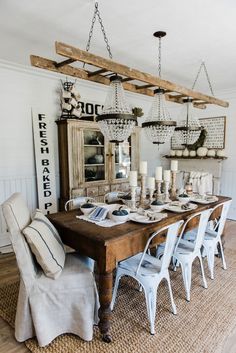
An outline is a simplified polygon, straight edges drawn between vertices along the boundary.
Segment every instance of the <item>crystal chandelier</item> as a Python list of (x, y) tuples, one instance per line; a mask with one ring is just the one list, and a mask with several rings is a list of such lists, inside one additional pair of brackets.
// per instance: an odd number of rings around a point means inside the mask
[(108, 93), (105, 102), (104, 107), (101, 114), (96, 117), (96, 121), (97, 121), (101, 130), (104, 135), (110, 142), (119, 143), (124, 141), (128, 139), (137, 123), (137, 119), (132, 113), (132, 111), (126, 100), (124, 90), (122, 84), (122, 77), (117, 75), (110, 76), (110, 84)]
[[(175, 129), (175, 135), (176, 137), (179, 141), (179, 143), (187, 147), (190, 145), (194, 144), (198, 139), (200, 135), (203, 128), (200, 124), (197, 118), (193, 118), (192, 115), (192, 103), (193, 99), (189, 98), (185, 98), (187, 99), (183, 99), (183, 103), (186, 103), (187, 115), (186, 119), (180, 121)], [(192, 89), (193, 91), (195, 87), (200, 75), (201, 71), (204, 70), (208, 83), (212, 96), (214, 96), (214, 94), (212, 86), (208, 72), (204, 61), (202, 61), (199, 68), (193, 84)]]
[(187, 114), (186, 119), (179, 122), (177, 127), (175, 129), (175, 135), (179, 142), (183, 145), (187, 147), (197, 141), (200, 135), (202, 128), (199, 123), (198, 119), (192, 117), (191, 110), (192, 112), (192, 100), (193, 99), (189, 98), (182, 101), (186, 104)]
[[(165, 92), (163, 89), (159, 88), (154, 91), (154, 96), (152, 105), (150, 111), (146, 120), (142, 125), (149, 140), (154, 144), (159, 144), (157, 145), (163, 144), (169, 140), (173, 134), (175, 129), (176, 123), (175, 121), (171, 120), (170, 116), (165, 106), (164, 94)], [(159, 76), (161, 79), (161, 38), (165, 36), (167, 32), (159, 31), (152, 34), (159, 39), (159, 61), (158, 70)]]

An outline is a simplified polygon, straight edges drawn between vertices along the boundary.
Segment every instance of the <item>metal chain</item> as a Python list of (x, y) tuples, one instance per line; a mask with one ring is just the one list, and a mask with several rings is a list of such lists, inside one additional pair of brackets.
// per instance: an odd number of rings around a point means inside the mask
[(89, 51), (92, 37), (93, 33), (94, 25), (96, 21), (96, 17), (98, 5), (97, 1), (95, 4), (95, 7), (94, 12), (91, 25), (89, 33), (88, 41), (86, 47), (86, 51)]
[(214, 96), (214, 94), (212, 86), (208, 72), (204, 61), (201, 62), (203, 63), (201, 63), (198, 71), (196, 77), (192, 86), (192, 90), (194, 89), (198, 79), (202, 70), (203, 67), (208, 83), (212, 96)]
[(86, 51), (89, 51), (92, 37), (93, 35), (94, 25), (96, 21), (96, 15), (98, 18), (98, 20), (100, 24), (102, 33), (103, 33), (104, 40), (106, 44), (106, 46), (110, 59), (112, 59), (112, 55), (110, 46), (108, 42), (108, 38), (107, 38), (105, 30), (100, 13), (98, 7), (98, 2), (95, 2), (95, 6), (94, 13), (92, 20), (91, 27), (89, 32), (89, 36), (88, 41), (86, 47)]
[(159, 37), (159, 42), (158, 57), (158, 72), (160, 79), (161, 77), (161, 37)]
[(110, 46), (108, 42), (108, 38), (107, 38), (104, 26), (102, 20), (100, 13), (98, 9), (98, 3), (96, 3), (97, 5), (97, 14), (98, 18), (101, 28), (103, 34), (104, 40), (106, 44), (106, 47), (110, 58), (111, 60), (113, 56), (112, 55)]

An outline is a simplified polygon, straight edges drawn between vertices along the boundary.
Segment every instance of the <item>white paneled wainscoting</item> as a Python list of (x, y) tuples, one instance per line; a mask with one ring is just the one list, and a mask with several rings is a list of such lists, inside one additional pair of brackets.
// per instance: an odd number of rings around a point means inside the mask
[[(37, 207), (36, 176), (11, 176), (7, 177), (0, 177), (0, 205), (10, 196), (15, 192), (19, 192), (23, 195), (27, 202), (29, 208), (32, 212)], [(2, 212), (2, 208), (0, 206), (0, 248), (6, 246), (10, 244), (10, 240), (8, 236), (6, 226)]]
[(230, 171), (224, 170), (222, 172), (222, 176), (221, 189), (220, 191), (221, 195), (232, 197), (232, 203), (229, 211), (228, 218), (234, 220), (236, 220), (236, 171)]

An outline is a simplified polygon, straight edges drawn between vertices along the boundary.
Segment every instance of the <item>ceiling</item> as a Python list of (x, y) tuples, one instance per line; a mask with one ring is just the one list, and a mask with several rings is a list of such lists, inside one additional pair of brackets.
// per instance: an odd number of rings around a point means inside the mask
[[(201, 62), (205, 61), (214, 91), (235, 88), (236, 68), (236, 49), (235, 45), (236, 31), (235, 21), (236, 15), (236, 0), (230, 0), (144, 0), (98, 0), (99, 7), (113, 55), (113, 60), (152, 74), (157, 74), (158, 54), (158, 41), (152, 35), (155, 31), (162, 30), (166, 31), (167, 35), (162, 41), (162, 78), (191, 88), (193, 82)], [(33, 54), (62, 61), (55, 53), (54, 44), (56, 40), (85, 49), (95, 4), (95, 0), (0, 0), (0, 38), (1, 48), (0, 59), (27, 65), (30, 65), (29, 55)], [(99, 24), (96, 21), (90, 51), (101, 56), (108, 57)], [(202, 72), (195, 89), (207, 94), (210, 93), (206, 78)]]

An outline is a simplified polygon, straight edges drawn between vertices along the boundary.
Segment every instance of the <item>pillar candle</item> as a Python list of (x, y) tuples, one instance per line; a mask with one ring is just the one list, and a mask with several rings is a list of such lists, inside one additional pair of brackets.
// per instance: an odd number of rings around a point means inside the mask
[(155, 178), (153, 177), (148, 177), (147, 180), (147, 188), (154, 190), (155, 188)]
[(147, 175), (147, 161), (141, 161), (140, 164), (140, 169), (139, 167), (140, 171), (140, 174), (145, 175)]
[(130, 186), (136, 187), (137, 185), (137, 171), (130, 171), (129, 178)]
[(170, 182), (171, 176), (171, 171), (169, 170), (164, 170), (164, 181), (169, 182)]
[(178, 161), (176, 160), (171, 160), (171, 171), (178, 171)]
[(157, 181), (161, 181), (162, 179), (162, 167), (160, 166), (158, 167), (156, 167), (155, 176), (155, 178)]

